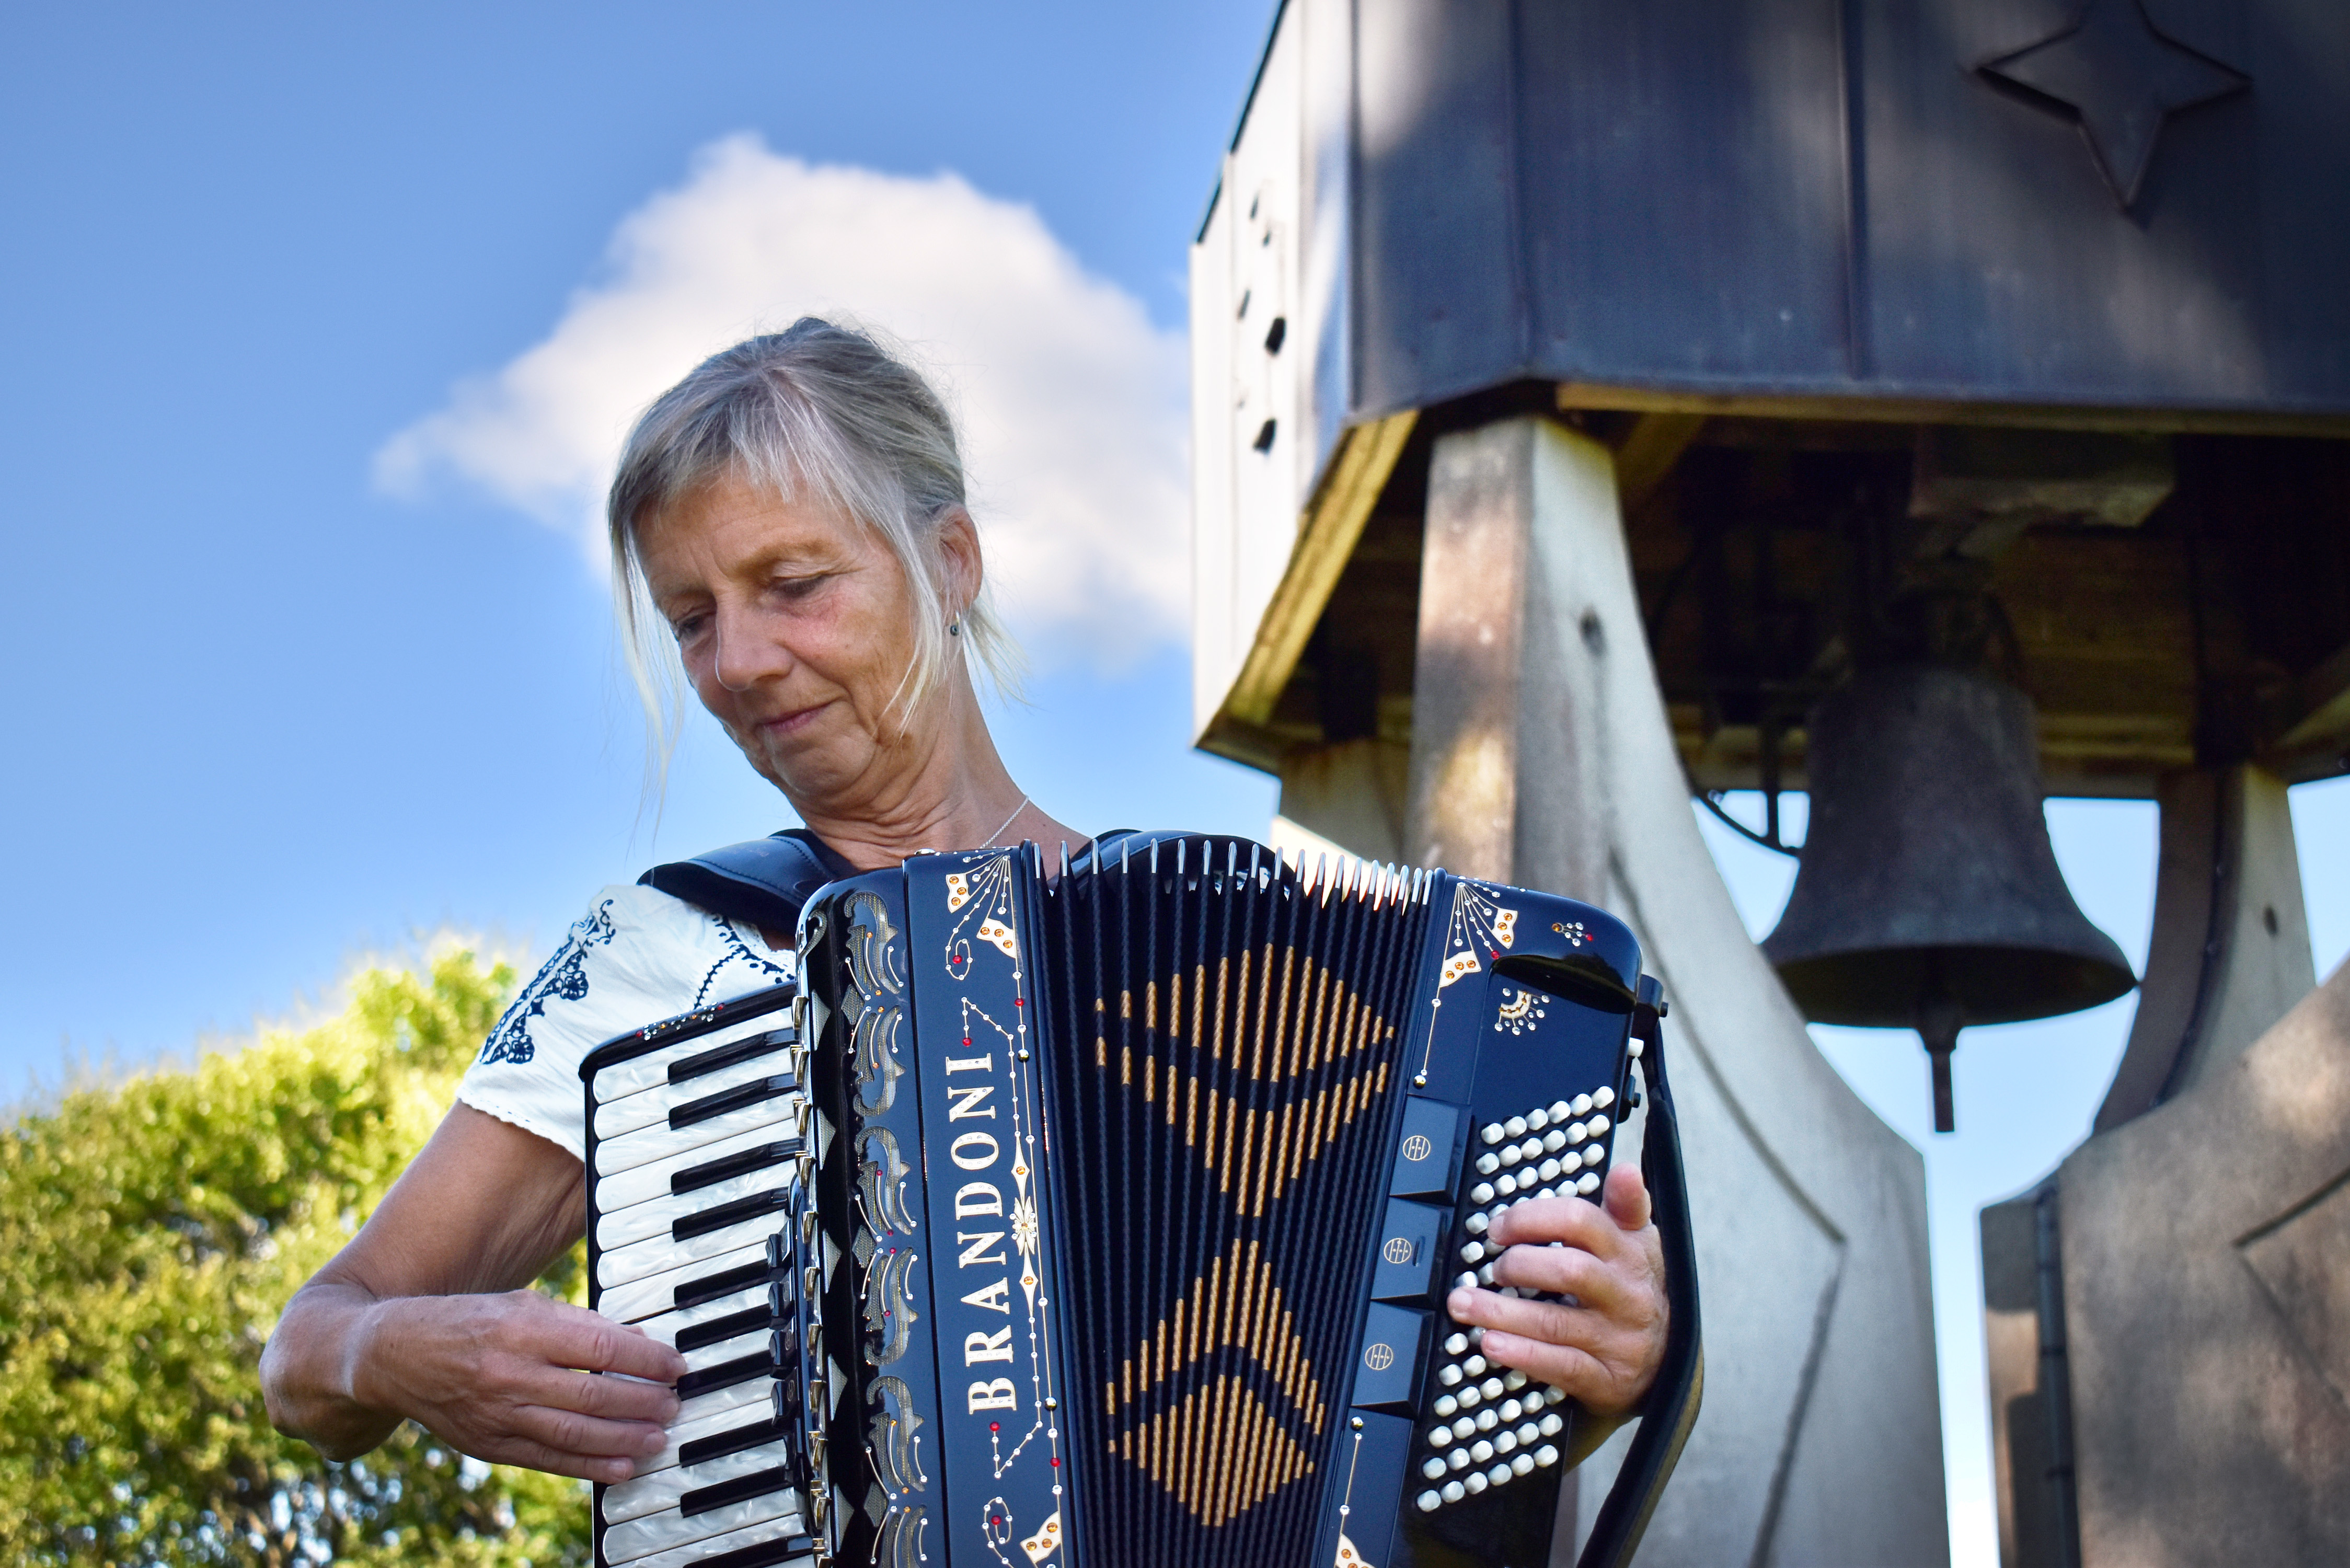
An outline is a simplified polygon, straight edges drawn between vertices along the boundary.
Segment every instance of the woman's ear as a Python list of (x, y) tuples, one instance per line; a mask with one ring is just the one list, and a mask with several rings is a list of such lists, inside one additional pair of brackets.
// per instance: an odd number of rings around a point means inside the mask
[(980, 544), (974, 522), (965, 508), (957, 504), (941, 514), (935, 537), (941, 574), (941, 591), (953, 614), (975, 601), (983, 583), (983, 566)]

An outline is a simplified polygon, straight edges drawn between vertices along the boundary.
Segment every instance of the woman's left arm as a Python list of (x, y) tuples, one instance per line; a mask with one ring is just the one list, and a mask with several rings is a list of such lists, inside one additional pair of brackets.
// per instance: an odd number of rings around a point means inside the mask
[(1638, 1168), (1626, 1163), (1611, 1170), (1598, 1204), (1575, 1197), (1527, 1200), (1511, 1207), (1493, 1223), (1485, 1240), (1506, 1247), (1495, 1267), (1495, 1282), (1572, 1298), (1574, 1304), (1501, 1295), (1496, 1289), (1463, 1288), (1452, 1290), (1446, 1303), (1454, 1321), (1485, 1329), (1479, 1348), (1485, 1359), (1518, 1369), (1574, 1397), (1596, 1421), (1575, 1446), (1586, 1449), (1637, 1412), (1656, 1377), (1666, 1346), (1669, 1315), (1663, 1251)]

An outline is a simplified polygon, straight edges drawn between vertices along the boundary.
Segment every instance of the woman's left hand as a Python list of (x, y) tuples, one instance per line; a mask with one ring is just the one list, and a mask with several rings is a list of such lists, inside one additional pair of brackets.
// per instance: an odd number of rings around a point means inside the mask
[(1573, 1298), (1573, 1303), (1510, 1297), (1492, 1289), (1458, 1288), (1446, 1303), (1455, 1322), (1485, 1329), (1479, 1349), (1486, 1360), (1516, 1368), (1575, 1397), (1591, 1414), (1605, 1418), (1633, 1415), (1653, 1383), (1665, 1349), (1669, 1317), (1662, 1245), (1650, 1219), (1650, 1201), (1638, 1168), (1627, 1163), (1611, 1170), (1598, 1205), (1578, 1197), (1522, 1200), (1493, 1222), (1484, 1240), (1506, 1247), (1495, 1267), (1495, 1283)]

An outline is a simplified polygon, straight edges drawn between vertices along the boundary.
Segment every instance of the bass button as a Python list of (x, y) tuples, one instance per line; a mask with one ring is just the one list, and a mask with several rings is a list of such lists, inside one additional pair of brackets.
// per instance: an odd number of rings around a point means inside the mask
[(1406, 1101), (1389, 1188), (1389, 1196), (1451, 1199), (1459, 1170), (1464, 1109), (1446, 1102), (1414, 1096)]
[(1432, 1314), (1376, 1302), (1369, 1305), (1356, 1371), (1352, 1402), (1356, 1407), (1408, 1415), (1413, 1412), (1419, 1392)]
[(1444, 1265), (1440, 1245), (1449, 1218), (1449, 1212), (1417, 1203), (1392, 1199), (1388, 1202), (1377, 1254), (1371, 1295), (1374, 1301), (1427, 1300), (1434, 1286), (1437, 1269)]

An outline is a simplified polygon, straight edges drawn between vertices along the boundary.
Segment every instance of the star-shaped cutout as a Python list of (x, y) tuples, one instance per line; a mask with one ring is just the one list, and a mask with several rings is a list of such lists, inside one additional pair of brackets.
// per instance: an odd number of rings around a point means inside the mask
[(2148, 19), (2139, 0), (2086, 0), (2073, 20), (2057, 33), (2019, 50), (1982, 62), (1979, 71), (2074, 113), (2108, 183), (2125, 209), (2136, 202), (2164, 121), (2172, 113), (2241, 90), (2250, 84), (2249, 77), (2163, 35)]

